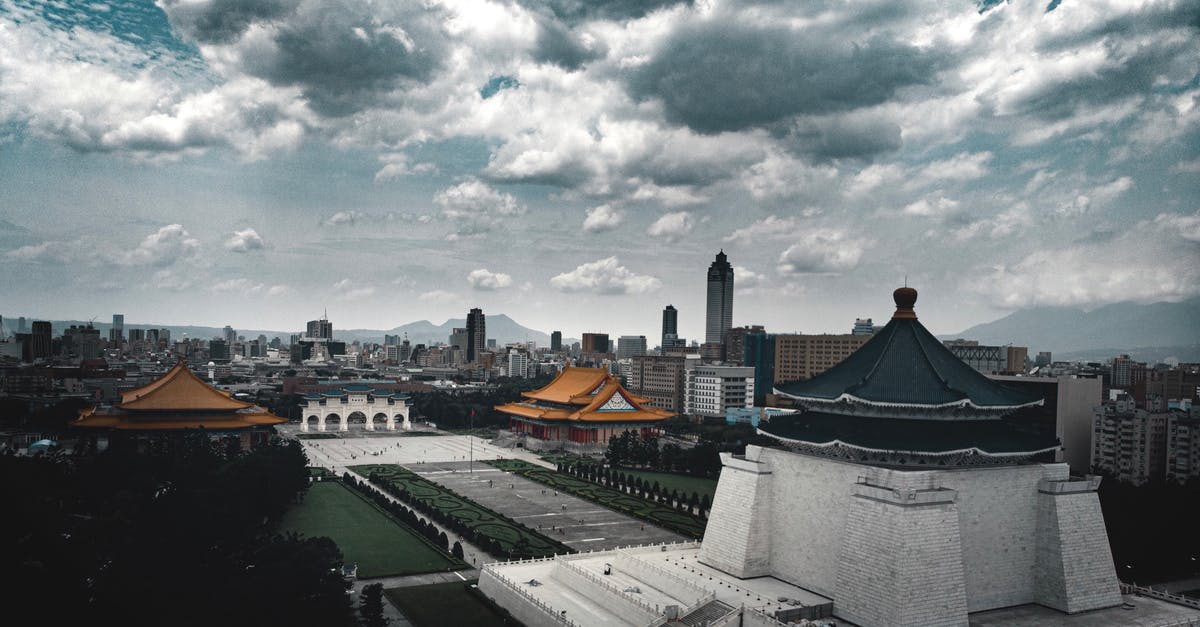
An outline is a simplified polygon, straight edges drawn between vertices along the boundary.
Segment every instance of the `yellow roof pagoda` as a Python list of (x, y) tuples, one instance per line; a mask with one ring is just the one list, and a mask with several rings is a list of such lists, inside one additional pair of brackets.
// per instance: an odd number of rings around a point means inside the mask
[(114, 406), (102, 408), (92, 407), (82, 410), (73, 426), (104, 428), (123, 430), (163, 430), (196, 429), (228, 430), (282, 424), (287, 420), (274, 415), (265, 409), (248, 402), (236, 400), (227, 392), (216, 389), (202, 380), (188, 369), (184, 360), (180, 360), (174, 367), (161, 377), (146, 385), (123, 393), (121, 402)]
[(521, 394), (526, 400), (496, 406), (497, 410), (510, 415), (540, 420), (589, 422), (596, 423), (658, 421), (674, 416), (672, 412), (648, 407), (648, 399), (633, 394), (621, 386), (620, 381), (603, 369), (567, 367), (545, 387)]

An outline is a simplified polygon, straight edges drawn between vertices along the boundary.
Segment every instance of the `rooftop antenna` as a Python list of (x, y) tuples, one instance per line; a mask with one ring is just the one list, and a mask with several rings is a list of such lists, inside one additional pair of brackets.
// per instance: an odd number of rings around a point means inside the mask
[(907, 274), (905, 274), (904, 277), (904, 287), (908, 288), (907, 287)]

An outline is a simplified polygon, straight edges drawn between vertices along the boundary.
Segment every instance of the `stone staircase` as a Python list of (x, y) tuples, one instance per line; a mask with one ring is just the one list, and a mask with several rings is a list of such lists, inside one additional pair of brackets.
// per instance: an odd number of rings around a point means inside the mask
[(725, 616), (735, 609), (734, 607), (715, 599), (682, 617), (678, 621), (670, 623), (673, 625), (685, 625), (689, 627), (702, 627), (706, 625), (711, 621), (721, 618)]

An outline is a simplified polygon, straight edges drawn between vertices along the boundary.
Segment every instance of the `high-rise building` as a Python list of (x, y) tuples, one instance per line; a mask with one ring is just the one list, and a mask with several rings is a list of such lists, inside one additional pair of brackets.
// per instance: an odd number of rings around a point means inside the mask
[(112, 319), (112, 326), (110, 330), (109, 339), (112, 344), (118, 347), (124, 342), (124, 314), (113, 314)]
[(479, 359), (482, 353), (486, 350), (487, 344), (485, 315), (480, 308), (472, 308), (469, 312), (467, 319), (467, 335), (468, 342), (466, 359), (468, 363), (472, 363)]
[(528, 377), (529, 361), (529, 354), (522, 351), (512, 350), (508, 356), (508, 376), (524, 378)]
[(467, 361), (467, 355), (468, 347), (470, 343), (468, 333), (466, 328), (453, 328), (449, 340), (449, 344), (461, 361)]
[(332, 324), (325, 315), (319, 320), (308, 321), (307, 326), (306, 336), (310, 338), (317, 338), (332, 339), (333, 335), (333, 329)]
[(608, 335), (604, 333), (584, 333), (582, 338), (581, 353), (606, 353), (610, 352)]
[(723, 344), (727, 332), (732, 328), (734, 287), (734, 274), (733, 269), (722, 249), (716, 256), (707, 273), (707, 303), (705, 344)]
[(28, 333), (26, 317), (20, 316), (22, 317), (18, 317), (18, 321), (16, 333)]
[(678, 311), (670, 304), (664, 308), (662, 315), (662, 327), (660, 349), (665, 352), (668, 349), (674, 347), (678, 339), (678, 332), (677, 328), (678, 318)]
[(873, 335), (875, 331), (872, 318), (868, 318), (866, 319), (856, 319), (851, 332), (852, 335)]
[(1040, 367), (1045, 366), (1049, 366), (1052, 362), (1052, 353), (1048, 351), (1043, 351), (1038, 353), (1035, 361), (1035, 365)]
[(617, 359), (631, 359), (632, 357), (645, 355), (647, 351), (647, 341), (644, 335), (638, 336), (622, 336), (618, 337), (617, 354)]
[(49, 359), (51, 355), (52, 339), (52, 329), (50, 321), (39, 321), (33, 320), (30, 341), (30, 357), (32, 361)]
[(213, 361), (229, 361), (230, 357), (230, 345), (223, 339), (214, 339), (209, 342), (209, 358)]
[(1026, 368), (1026, 363), (1028, 359), (1028, 348), (1017, 346), (1007, 346), (1007, 372), (1012, 373), (1023, 373)]
[(755, 372), (754, 406), (766, 406), (766, 395), (773, 393), (773, 387), (775, 379), (775, 335), (760, 332), (747, 334), (744, 340), (743, 364), (748, 367), (753, 367)]
[(228, 345), (232, 347), (237, 341), (237, 333), (230, 325), (226, 325), (223, 330), (223, 338)]
[(553, 331), (551, 335), (551, 352), (562, 352), (562, 335), (561, 331)]
[(1152, 413), (1136, 408), (1134, 398), (1123, 394), (1115, 403), (1108, 403), (1096, 408), (1091, 466), (1110, 473), (1119, 480), (1139, 485), (1164, 479), (1166, 470), (1168, 435), (1168, 415), (1164, 413)]

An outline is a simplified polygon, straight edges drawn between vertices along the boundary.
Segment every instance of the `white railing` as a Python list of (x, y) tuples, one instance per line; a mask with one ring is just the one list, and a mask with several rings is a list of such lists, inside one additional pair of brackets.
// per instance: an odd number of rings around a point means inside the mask
[[(1127, 584), (1122, 582), (1120, 585), (1120, 590), (1122, 594), (1136, 594), (1150, 597), (1189, 607), (1200, 609), (1200, 600), (1190, 597), (1158, 590), (1150, 587), (1137, 586), (1132, 584)], [(1186, 625), (1191, 623), (1185, 622), (1178, 624)], [(1196, 623), (1200, 624), (1200, 619), (1196, 619)]]
[(566, 627), (578, 627), (578, 625), (564, 616), (558, 611), (523, 588), (517, 583), (510, 580), (496, 572), (494, 568), (490, 569), (487, 567), (493, 565), (485, 565), (484, 570), (499, 583), (509, 590), (515, 592), (522, 598), (557, 623)]
[[(691, 593), (686, 595), (695, 600), (680, 609), (681, 616), (715, 599), (716, 591), (707, 589), (691, 581), (684, 579), (673, 573), (653, 563), (640, 559), (627, 550), (618, 549), (617, 552), (619, 557), (623, 559), (623, 566), (641, 579), (648, 579), (640, 575), (637, 571), (642, 570), (649, 571), (652, 575), (651, 579), (664, 580), (677, 588), (681, 588)], [(680, 596), (677, 590), (671, 590), (672, 595)], [(656, 582), (656, 587), (663, 589)]]
[(645, 614), (644, 618), (652, 621), (650, 625), (663, 624), (658, 622), (658, 618), (663, 618), (662, 611), (649, 603), (626, 592), (601, 577), (573, 564), (568, 560), (560, 560), (557, 567), (562, 568), (565, 573), (580, 577), (591, 584), (600, 588), (617, 599), (626, 603), (636, 610)]

